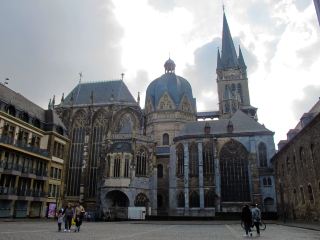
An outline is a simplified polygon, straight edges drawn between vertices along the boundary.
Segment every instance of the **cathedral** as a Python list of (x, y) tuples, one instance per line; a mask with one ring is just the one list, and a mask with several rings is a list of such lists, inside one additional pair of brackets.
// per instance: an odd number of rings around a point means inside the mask
[(174, 216), (211, 217), (222, 212), (240, 212), (244, 204), (258, 203), (264, 212), (276, 212), (274, 173), (270, 160), (275, 152), (273, 132), (258, 122), (257, 109), (250, 104), (247, 69), (240, 47), (237, 55), (235, 48), (225, 14), (223, 14), (222, 49), (217, 51), (216, 82), (218, 88), (219, 110), (204, 112), (197, 112), (196, 99), (193, 95), (192, 88), (188, 80), (175, 74), (176, 65), (170, 57), (164, 64), (164, 74), (151, 82), (147, 88), (144, 110), (140, 106), (140, 99), (135, 100), (125, 83), (121, 80), (86, 83), (79, 83), (55, 108), (67, 129), (71, 143), (68, 162), (66, 164), (64, 196), (65, 200), (70, 202), (81, 201), (94, 214), (107, 216), (120, 219), (128, 219), (139, 209), (148, 216)]

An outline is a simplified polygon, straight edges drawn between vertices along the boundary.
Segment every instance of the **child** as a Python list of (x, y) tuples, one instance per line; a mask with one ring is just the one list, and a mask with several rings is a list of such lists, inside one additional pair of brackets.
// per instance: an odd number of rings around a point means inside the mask
[(57, 220), (58, 226), (58, 230), (60, 233), (61, 229), (61, 226), (64, 220), (64, 216), (63, 215), (62, 210), (59, 210), (57, 218), (59, 219)]

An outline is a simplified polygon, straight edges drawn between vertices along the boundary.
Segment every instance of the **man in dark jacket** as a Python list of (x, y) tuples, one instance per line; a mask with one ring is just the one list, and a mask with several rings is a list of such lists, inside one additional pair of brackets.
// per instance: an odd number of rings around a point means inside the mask
[(244, 226), (246, 234), (243, 236), (250, 236), (248, 235), (252, 236), (251, 228), (252, 224), (252, 215), (251, 211), (249, 207), (250, 206), (246, 204), (242, 209), (241, 219), (244, 224)]

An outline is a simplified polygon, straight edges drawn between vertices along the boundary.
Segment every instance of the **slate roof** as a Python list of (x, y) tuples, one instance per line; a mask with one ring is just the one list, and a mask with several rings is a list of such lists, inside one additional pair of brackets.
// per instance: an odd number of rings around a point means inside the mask
[(248, 116), (239, 109), (231, 118), (226, 119), (222, 119), (210, 121), (202, 121), (187, 123), (177, 136), (178, 137), (183, 137), (199, 135), (204, 135), (204, 128), (207, 123), (210, 127), (210, 134), (219, 135), (228, 133), (227, 128), (230, 121), (232, 122), (233, 126), (233, 130), (232, 134), (250, 134), (259, 133), (274, 134), (264, 126)]
[(137, 103), (136, 101), (123, 81), (124, 80), (114, 80), (112, 81), (106, 81), (92, 82), (80, 83), (68, 94), (63, 103), (60, 104), (60, 106), (66, 106), (71, 105), (71, 101), (73, 96), (73, 105), (86, 105), (91, 104), (91, 95), (93, 91), (93, 104), (106, 104), (115, 102), (132, 103)]

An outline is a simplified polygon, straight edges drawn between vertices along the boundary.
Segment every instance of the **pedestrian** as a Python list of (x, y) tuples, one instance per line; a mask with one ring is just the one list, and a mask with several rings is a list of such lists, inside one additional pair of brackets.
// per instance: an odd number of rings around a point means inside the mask
[(62, 209), (61, 211), (60, 209), (57, 215), (58, 230), (60, 233), (61, 229), (61, 226), (64, 221), (64, 217)]
[(72, 219), (74, 214), (74, 212), (72, 208), (71, 203), (68, 203), (67, 208), (66, 206), (64, 210), (65, 222), (65, 228), (64, 232), (70, 232), (71, 230)]
[(242, 208), (241, 219), (244, 224), (245, 232), (245, 237), (252, 236), (251, 225), (252, 227), (252, 214), (248, 204), (247, 204)]
[(78, 232), (80, 231), (80, 227), (82, 223), (83, 218), (85, 213), (85, 209), (84, 208), (80, 203), (79, 201), (75, 209), (75, 213), (74, 220), (75, 218), (76, 227), (75, 232), (78, 231)]
[(259, 209), (257, 204), (252, 208), (251, 213), (252, 211), (252, 218), (254, 226), (256, 227), (257, 235), (260, 236), (260, 229), (261, 217), (261, 213), (260, 209)]

